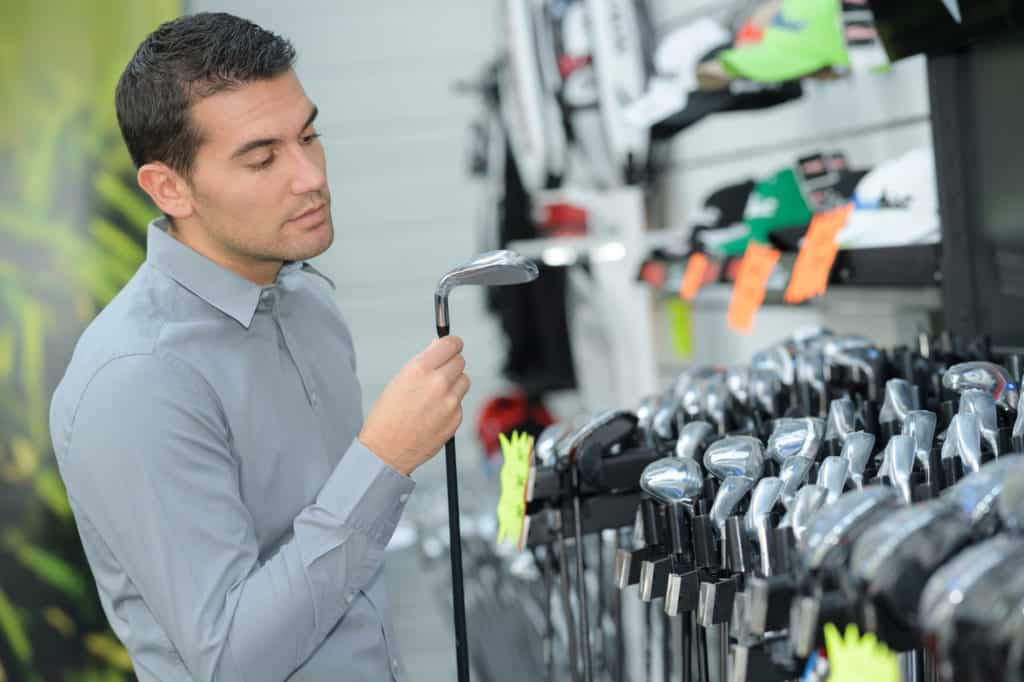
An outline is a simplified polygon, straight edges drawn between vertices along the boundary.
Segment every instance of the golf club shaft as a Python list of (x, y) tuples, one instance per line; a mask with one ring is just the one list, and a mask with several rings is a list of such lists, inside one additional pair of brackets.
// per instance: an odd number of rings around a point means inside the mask
[[(457, 677), (458, 682), (470, 682), (466, 623), (460, 523), (459, 513), (457, 467), (455, 439), (453, 435), (445, 444), (450, 546), (450, 556), (452, 580), (453, 610), (456, 649)], [(449, 335), (451, 326), (438, 324), (436, 328), (439, 339)], [(444, 299), (444, 308), (447, 313), (447, 299)]]
[(458, 682), (470, 682), (468, 657), (464, 589), (459, 512), (455, 441), (453, 436), (445, 445), (446, 457), (447, 483), (452, 584), (454, 620)]
[(574, 478), (574, 494), (573, 503), (575, 542), (576, 566), (580, 607), (580, 627), (584, 677), (584, 682), (593, 682), (592, 655), (590, 643), (589, 608), (587, 593), (585, 569), (583, 554), (583, 542), (580, 498), (578, 492), (578, 481)]
[(567, 638), (568, 642), (571, 676), (573, 682), (579, 682), (579, 660), (576, 625), (571, 603), (570, 584), (566, 543), (559, 518), (557, 537), (559, 553), (560, 590), (565, 618)]

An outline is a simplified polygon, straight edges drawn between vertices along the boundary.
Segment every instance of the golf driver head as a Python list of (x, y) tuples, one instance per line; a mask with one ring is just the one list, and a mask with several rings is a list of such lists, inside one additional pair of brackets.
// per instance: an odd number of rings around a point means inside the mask
[(784, 462), (780, 468), (779, 477), (783, 482), (782, 501), (789, 510), (798, 491), (805, 482), (813, 464), (813, 460), (798, 455), (791, 457)]
[(870, 433), (862, 431), (855, 431), (847, 436), (839, 456), (847, 460), (849, 469), (849, 477), (857, 489), (862, 489), (865, 469), (872, 456), (876, 437)]
[(824, 488), (827, 492), (826, 504), (830, 504), (836, 501), (844, 491), (849, 471), (849, 464), (847, 460), (837, 456), (832, 456), (824, 458), (818, 472), (817, 485)]
[(972, 389), (982, 390), (990, 394), (998, 406), (1008, 410), (1016, 408), (1020, 399), (1020, 391), (1017, 382), (1004, 367), (995, 363), (980, 361), (972, 361), (952, 365), (943, 375), (942, 382), (945, 387), (958, 393)]
[(763, 446), (758, 439), (747, 436), (728, 436), (711, 444), (706, 451), (704, 457), (704, 463), (705, 469), (717, 478), (723, 481), (730, 477), (742, 477), (756, 481), (761, 475), (763, 468)]
[(497, 250), (483, 253), (444, 274), (440, 279), (435, 290), (436, 323), (439, 328), (449, 328), (448, 297), (453, 288), (463, 286), (501, 286), (523, 284), (535, 280), (539, 274), (537, 266), (517, 253), (507, 250)]
[(675, 448), (675, 455), (680, 458), (695, 459), (700, 449), (714, 434), (714, 429), (711, 424), (700, 420), (685, 423), (680, 430), (678, 439)]
[(887, 380), (885, 387), (884, 401), (879, 413), (879, 423), (890, 423), (903, 424), (908, 413), (917, 408), (917, 395), (915, 387), (908, 381), (898, 378)]
[(673, 457), (668, 457), (657, 460), (646, 466), (641, 475), (640, 482), (641, 489), (653, 498), (665, 504), (675, 504), (688, 503), (700, 495), (703, 489), (703, 476), (699, 465), (692, 459), (684, 459)]
[(767, 455), (780, 464), (791, 457), (800, 456), (813, 460), (816, 456), (824, 436), (825, 428), (823, 419), (812, 417), (801, 417), (799, 418), (782, 418), (775, 420), (775, 425), (772, 433), (768, 440)]
[(906, 414), (901, 433), (911, 437), (915, 442), (915, 454), (922, 468), (930, 478), (931, 474), (930, 467), (930, 455), (934, 439), (937, 422), (937, 418), (934, 413), (926, 410), (912, 410)]
[(805, 571), (812, 572), (836, 568), (842, 565), (852, 544), (864, 529), (879, 517), (889, 514), (902, 504), (899, 494), (894, 489), (884, 486), (868, 486), (863, 489), (846, 493), (833, 503), (823, 506), (811, 519), (808, 527), (798, 546), (801, 563)]
[(827, 489), (814, 484), (808, 484), (798, 490), (779, 526), (792, 528), (794, 537), (798, 543), (802, 541), (806, 533), (811, 520), (818, 511), (825, 505), (827, 497)]
[(733, 514), (740, 503), (755, 485), (755, 479), (744, 476), (729, 475), (722, 480), (709, 513), (709, 518), (719, 533), (719, 537), (724, 537), (724, 528), (727, 518)]
[(979, 389), (968, 389), (961, 392), (958, 413), (973, 414), (976, 418), (983, 439), (993, 454), (997, 456), (1001, 454), (1001, 448), (999, 447), (998, 426), (995, 399), (988, 393)]
[(826, 427), (825, 440), (830, 441), (834, 440), (844, 442), (847, 435), (855, 431), (856, 425), (856, 407), (852, 399), (845, 397), (833, 400), (830, 404)]
[(911, 487), (911, 478), (916, 457), (914, 440), (910, 436), (904, 435), (897, 435), (892, 437), (886, 447), (882, 466), (882, 470), (899, 493), (905, 504), (912, 504)]

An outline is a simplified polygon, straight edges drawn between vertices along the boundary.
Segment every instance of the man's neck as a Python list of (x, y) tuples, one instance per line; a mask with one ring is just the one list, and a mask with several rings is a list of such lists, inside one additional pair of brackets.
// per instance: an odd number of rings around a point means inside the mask
[(200, 236), (201, 231), (195, 230), (184, 230), (177, 226), (173, 220), (168, 217), (167, 222), (167, 233), (181, 243), (220, 266), (259, 286), (268, 286), (274, 284), (284, 263), (273, 261), (255, 261), (245, 262), (210, 243), (209, 239)]

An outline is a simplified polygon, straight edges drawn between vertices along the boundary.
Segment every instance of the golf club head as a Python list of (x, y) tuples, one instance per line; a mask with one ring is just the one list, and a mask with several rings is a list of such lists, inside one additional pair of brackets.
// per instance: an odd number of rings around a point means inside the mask
[(1012, 430), (1012, 437), (1015, 444), (1024, 441), (1024, 393), (1022, 393), (1019, 399), (1017, 407), (1017, 412)]
[(986, 579), (1003, 564), (1016, 563), (1016, 569), (1024, 558), (1024, 540), (1011, 536), (1001, 535), (967, 548), (936, 571), (926, 583), (920, 601), (917, 620), (919, 629), (927, 635), (942, 663), (949, 664), (944, 660), (950, 643), (957, 612), (967, 593), (981, 581)]
[(1003, 457), (993, 462), (988, 463), (982, 470), (985, 471), (997, 464), (1012, 463), (1012, 470), (1000, 476), (1003, 483), (1003, 487), (996, 504), (998, 516), (1002, 526), (1011, 532), (1019, 535), (1024, 534), (1024, 456), (1017, 454)]
[(888, 514), (903, 504), (899, 495), (894, 489), (884, 486), (868, 486), (863, 489), (846, 493), (833, 503), (824, 505), (811, 519), (807, 529), (798, 547), (802, 566), (807, 572), (839, 567), (847, 555), (842, 550), (848, 551), (865, 526), (881, 516)]
[(751, 369), (750, 376), (750, 393), (752, 401), (754, 407), (769, 415), (774, 415), (776, 411), (775, 401), (781, 390), (781, 383), (776, 375), (772, 371), (761, 369)]
[(747, 436), (728, 436), (711, 444), (706, 451), (704, 457), (704, 463), (705, 469), (717, 478), (723, 481), (730, 477), (743, 477), (756, 481), (761, 475), (763, 467), (763, 447), (760, 441), (755, 438)]
[(799, 348), (805, 348), (811, 346), (821, 346), (829, 338), (833, 336), (833, 331), (819, 325), (810, 324), (808, 325), (803, 325), (795, 329), (791, 337), (792, 343)]
[(556, 445), (556, 450), (559, 462), (569, 465), (574, 465), (581, 446), (596, 432), (603, 427), (619, 420), (630, 422), (635, 426), (637, 422), (637, 418), (635, 414), (622, 410), (607, 410), (590, 417), (584, 417), (580, 426), (559, 440)]
[(709, 518), (719, 533), (719, 537), (724, 537), (724, 528), (727, 518), (733, 514), (740, 503), (755, 485), (755, 479), (744, 476), (731, 475), (726, 477), (722, 481), (709, 512)]
[(702, 389), (700, 384), (695, 383), (688, 386), (680, 398), (680, 407), (688, 419), (695, 419), (700, 415), (703, 406), (702, 393)]
[(857, 489), (862, 489), (865, 469), (872, 456), (875, 440), (874, 434), (862, 431), (855, 431), (847, 436), (839, 456), (847, 460), (849, 469), (849, 476)]
[(911, 383), (903, 379), (896, 378), (886, 381), (884, 401), (879, 413), (879, 423), (894, 423), (902, 425), (906, 418), (907, 413), (917, 408), (916, 389)]
[(824, 390), (825, 384), (824, 356), (821, 348), (813, 345), (799, 350), (795, 358), (797, 379), (812, 386), (819, 392)]
[(745, 525), (749, 534), (756, 535), (758, 528), (765, 525), (776, 505), (780, 502), (783, 483), (778, 477), (765, 476), (759, 480), (753, 490), (750, 503), (745, 518)]
[(816, 456), (824, 436), (825, 428), (824, 422), (820, 418), (808, 417), (782, 418), (775, 420), (775, 425), (768, 442), (767, 455), (780, 464), (791, 457), (800, 456), (813, 460)]
[(930, 467), (930, 455), (933, 443), (937, 421), (936, 415), (932, 412), (924, 410), (912, 410), (906, 414), (901, 433), (911, 437), (915, 443), (915, 454), (922, 468), (930, 478), (931, 474)]
[(836, 501), (844, 492), (849, 470), (849, 464), (847, 460), (837, 456), (832, 456), (824, 458), (818, 472), (817, 485), (824, 488), (827, 492), (826, 504), (830, 504)]
[(781, 494), (784, 505), (789, 510), (798, 491), (805, 482), (809, 472), (813, 465), (813, 460), (798, 455), (791, 457), (784, 462), (780, 468), (779, 478), (783, 483), (783, 489)]
[(784, 345), (777, 345), (770, 348), (757, 352), (753, 356), (751, 365), (752, 369), (762, 369), (773, 373), (784, 386), (792, 386), (795, 380), (795, 362)]
[(706, 380), (720, 373), (720, 368), (712, 366), (695, 366), (685, 370), (678, 375), (673, 384), (671, 393), (677, 398), (681, 399), (686, 391), (692, 387), (698, 387)]
[(1004, 367), (995, 363), (980, 361), (972, 361), (952, 365), (943, 375), (942, 382), (945, 387), (958, 393), (973, 389), (982, 390), (989, 394), (998, 406), (1010, 411), (1016, 408), (1020, 399), (1020, 391), (1016, 381)]
[(645, 431), (650, 430), (654, 414), (660, 403), (659, 397), (655, 395), (648, 395), (642, 399), (635, 412), (638, 420), (638, 427)]
[(798, 490), (782, 521), (780, 522), (779, 527), (791, 527), (795, 538), (798, 543), (804, 538), (811, 520), (816, 513), (826, 504), (827, 492), (823, 487), (813, 484), (808, 484)]
[(915, 442), (910, 436), (902, 435), (898, 435), (891, 437), (886, 447), (883, 462), (882, 469), (893, 485), (898, 491), (905, 504), (912, 504), (911, 489), (911, 477), (916, 459)]
[(568, 422), (559, 422), (548, 426), (538, 435), (534, 445), (534, 450), (535, 460), (539, 465), (549, 467), (554, 466), (557, 461), (557, 444), (568, 432), (570, 425)]
[[(977, 471), (966, 476), (942, 493), (942, 497), (955, 505), (967, 519), (978, 536), (982, 537), (993, 534), (1001, 527), (1014, 528), (1015, 514), (1010, 511), (1016, 502), (1015, 492), (1024, 481), (1024, 455), (1008, 455), (987, 463)], [(1024, 513), (1024, 507), (1018, 511)]]
[(729, 406), (730, 392), (724, 381), (717, 377), (707, 381), (704, 386), (702, 406), (703, 411), (718, 428), (724, 434)]
[(662, 401), (654, 411), (651, 420), (651, 432), (656, 439), (662, 443), (667, 443), (676, 439), (675, 427), (675, 418), (679, 408), (679, 401), (673, 398), (669, 398)]
[(750, 368), (743, 366), (733, 366), (725, 373), (725, 383), (734, 401), (740, 405), (749, 405), (750, 401)]
[(448, 297), (453, 288), (463, 286), (503, 286), (527, 283), (536, 279), (540, 273), (537, 266), (517, 253), (507, 250), (498, 250), (483, 253), (444, 274), (440, 279), (435, 290), (435, 306), (436, 324), (439, 330), (449, 328)]
[(680, 430), (675, 449), (675, 456), (681, 458), (695, 459), (699, 450), (714, 434), (714, 429), (711, 424), (700, 420), (685, 423)]
[(830, 441), (834, 440), (844, 442), (847, 436), (856, 430), (856, 407), (852, 399), (844, 397), (833, 400), (830, 404), (826, 427), (825, 440)]
[(999, 446), (998, 427), (995, 399), (988, 393), (979, 389), (967, 389), (961, 392), (958, 413), (971, 414), (975, 416), (983, 439), (995, 456), (1002, 454)]
[(673, 457), (668, 457), (657, 460), (646, 466), (641, 475), (640, 486), (643, 491), (660, 502), (671, 505), (691, 502), (700, 495), (703, 489), (703, 475), (697, 462), (692, 459), (684, 459)]
[(967, 413), (954, 415), (947, 430), (942, 449), (942, 459), (957, 458), (961, 460), (964, 472), (978, 472), (982, 465), (981, 432), (975, 415)]

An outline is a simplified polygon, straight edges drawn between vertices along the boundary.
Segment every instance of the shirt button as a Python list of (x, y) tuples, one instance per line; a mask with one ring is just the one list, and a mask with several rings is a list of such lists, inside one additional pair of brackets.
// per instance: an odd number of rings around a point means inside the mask
[(409, 494), (405, 493), (404, 493), (400, 495), (399, 499), (402, 504), (406, 503), (409, 498)]
[(349, 604), (350, 604), (354, 601), (355, 595), (355, 590), (350, 590), (346, 593), (345, 597), (345, 601)]
[(397, 674), (399, 672), (400, 666), (398, 659), (393, 659), (392, 662), (392, 667), (393, 671)]
[(312, 405), (314, 406), (318, 405), (318, 397), (316, 393), (312, 393), (310, 396), (310, 400)]

